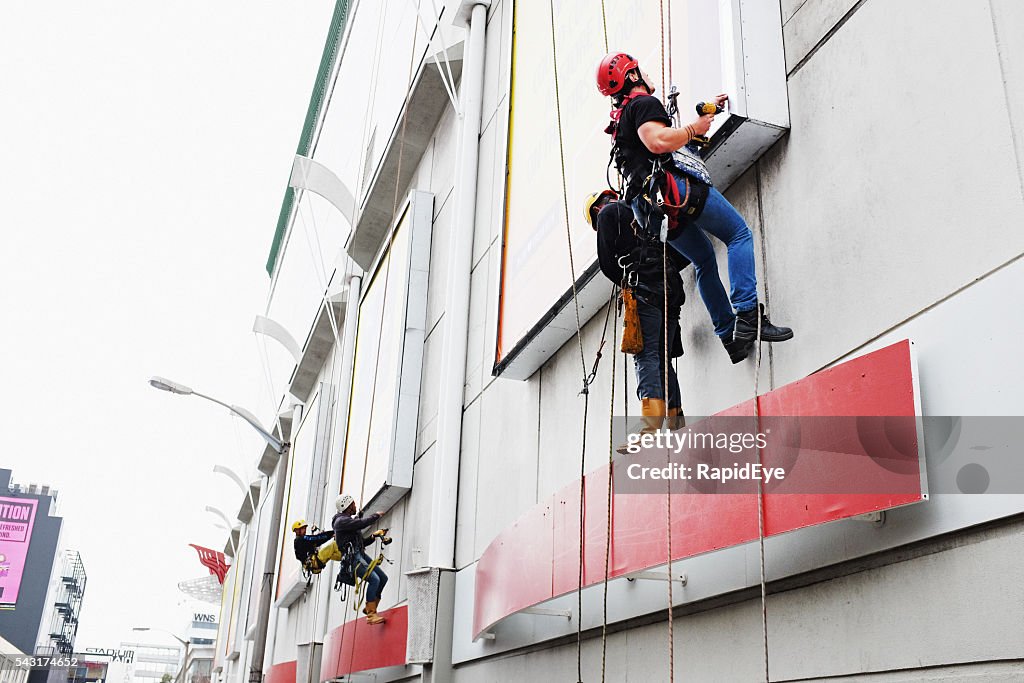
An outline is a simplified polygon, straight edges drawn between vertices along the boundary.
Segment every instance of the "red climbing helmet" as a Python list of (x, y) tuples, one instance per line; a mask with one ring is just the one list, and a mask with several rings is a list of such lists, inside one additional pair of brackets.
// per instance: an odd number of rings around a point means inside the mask
[(616, 52), (607, 55), (601, 60), (597, 68), (596, 76), (597, 86), (603, 96), (613, 96), (620, 92), (626, 84), (626, 74), (639, 67), (638, 61), (628, 53)]

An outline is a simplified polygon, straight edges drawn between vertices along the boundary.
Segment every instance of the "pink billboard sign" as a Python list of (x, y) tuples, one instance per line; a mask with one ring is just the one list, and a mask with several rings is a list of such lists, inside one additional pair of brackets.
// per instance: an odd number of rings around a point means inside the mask
[(0, 604), (16, 604), (24, 570), (33, 528), (37, 504), (36, 499), (24, 499), (0, 497)]

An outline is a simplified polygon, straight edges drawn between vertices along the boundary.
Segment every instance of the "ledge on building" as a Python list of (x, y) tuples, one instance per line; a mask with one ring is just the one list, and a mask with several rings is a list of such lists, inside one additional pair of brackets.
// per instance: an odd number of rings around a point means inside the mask
[[(288, 391), (300, 401), (307, 401), (330, 351), (335, 342), (335, 331), (340, 332), (347, 313), (347, 287), (340, 292), (323, 301), (305, 344), (299, 361), (293, 371), (289, 384)], [(328, 313), (328, 305), (332, 307), (333, 318)], [(337, 324), (337, 329), (333, 329), (333, 324)]]
[[(346, 252), (364, 271), (368, 271), (392, 224), (396, 183), (398, 187), (397, 196), (404, 196), (423, 155), (449, 102), (443, 79), (447, 79), (447, 72), (443, 76), (432, 56), (427, 54), (415, 76), (401, 112), (392, 131), (381, 161), (359, 208), (358, 216), (345, 246)], [(457, 83), (461, 76), (463, 63), (463, 45), (460, 43), (446, 49), (453, 78)], [(438, 60), (444, 70), (443, 54), (437, 54)]]
[(234, 549), (237, 548), (240, 538), (241, 527), (236, 525), (231, 531), (225, 546), (224, 551), (224, 555), (234, 558), (235, 554)]
[(254, 505), (258, 505), (260, 500), (262, 485), (262, 481), (258, 479), (250, 482), (248, 494), (244, 495), (236, 518), (243, 523), (249, 523), (254, 515)]
[[(280, 455), (274, 448), (268, 444), (264, 450), (257, 465), (258, 471), (268, 477), (272, 476), (280, 458)], [(272, 429), (272, 435), (284, 442), (289, 442), (292, 423), (292, 414), (290, 409), (279, 413), (277, 421)]]

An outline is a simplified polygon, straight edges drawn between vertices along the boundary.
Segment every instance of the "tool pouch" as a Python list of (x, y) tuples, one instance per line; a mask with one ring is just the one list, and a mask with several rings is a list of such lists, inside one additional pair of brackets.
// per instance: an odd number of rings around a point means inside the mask
[(663, 199), (661, 208), (669, 218), (670, 229), (682, 229), (688, 223), (698, 219), (704, 208), (710, 190), (710, 186), (675, 169), (670, 168), (663, 174), (662, 195)]
[(624, 353), (635, 355), (643, 351), (643, 341), (636, 301), (632, 288), (626, 287), (621, 290), (623, 306), (623, 335), (620, 349)]

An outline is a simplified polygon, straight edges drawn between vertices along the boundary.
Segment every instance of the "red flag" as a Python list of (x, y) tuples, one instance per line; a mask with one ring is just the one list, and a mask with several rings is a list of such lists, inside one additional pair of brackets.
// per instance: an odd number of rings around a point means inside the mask
[(201, 564), (209, 569), (210, 573), (217, 576), (220, 583), (223, 584), (228, 568), (225, 555), (221, 552), (192, 544), (188, 544), (197, 551)]

